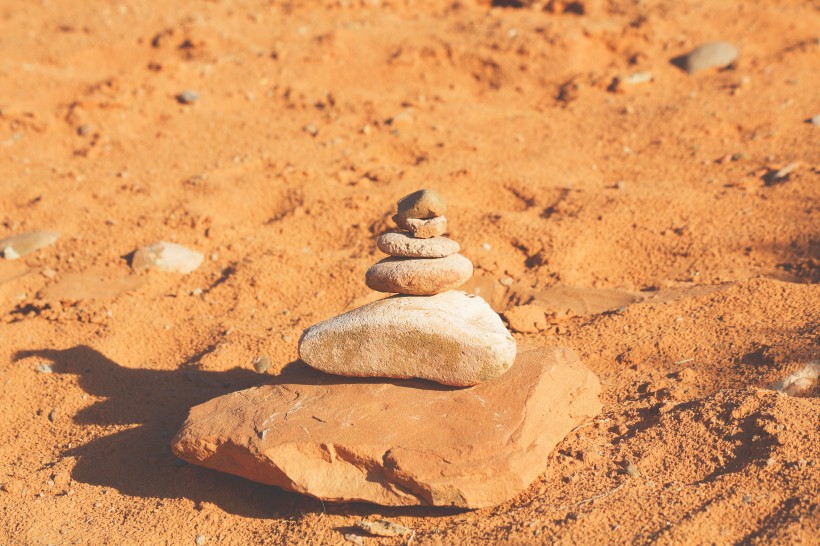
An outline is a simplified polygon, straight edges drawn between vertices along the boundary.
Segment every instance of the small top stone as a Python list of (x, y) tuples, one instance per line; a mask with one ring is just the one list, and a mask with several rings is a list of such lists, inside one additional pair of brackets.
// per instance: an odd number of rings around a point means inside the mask
[(445, 199), (433, 190), (426, 189), (422, 189), (408, 195), (399, 200), (397, 204), (397, 215), (404, 219), (413, 218), (422, 219), (426, 219), (444, 215), (446, 211), (447, 207)]

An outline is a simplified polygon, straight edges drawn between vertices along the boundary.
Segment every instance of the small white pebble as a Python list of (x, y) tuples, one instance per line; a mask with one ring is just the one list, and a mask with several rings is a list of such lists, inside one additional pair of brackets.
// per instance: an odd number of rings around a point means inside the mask
[(488, 251), (492, 248), (490, 244), (486, 242), (484, 242), (481, 246), (482, 249)]
[(507, 276), (506, 276), (499, 279), (499, 283), (503, 285), (508, 287), (512, 285), (514, 281), (511, 277)]
[(195, 540), (195, 544), (198, 546), (203, 546), (206, 542), (206, 537), (201, 534), (196, 536)]

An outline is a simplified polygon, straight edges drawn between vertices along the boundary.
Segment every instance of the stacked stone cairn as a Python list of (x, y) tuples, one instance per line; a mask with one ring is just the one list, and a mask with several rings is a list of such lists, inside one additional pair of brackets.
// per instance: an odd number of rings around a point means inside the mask
[(310, 327), (304, 332), (299, 344), (300, 358), (310, 366), (334, 374), (363, 377), (422, 378), (453, 386), (470, 386), (492, 379), (507, 371), (515, 359), (516, 345), (500, 318), (482, 298), (455, 290), (471, 278), (473, 270), (471, 261), (459, 253), (460, 244), (442, 235), (447, 231), (446, 201), (433, 190), (423, 189), (399, 199), (393, 221), (404, 231), (384, 233), (378, 238), (377, 247), (390, 256), (375, 264), (366, 272), (366, 285), (374, 290), (398, 295), (377, 301)]
[[(521, 492), (541, 474), (548, 455), (565, 435), (600, 411), (598, 380), (569, 349), (553, 347), (532, 348), (516, 354), (516, 344), (496, 313), (480, 297), (455, 290), (470, 278), (473, 265), (459, 253), (459, 244), (442, 236), (446, 229), (444, 199), (426, 189), (400, 200), (395, 221), (405, 232), (383, 234), (377, 246), (391, 256), (372, 266), (365, 277), (369, 288), (395, 294), (309, 327), (300, 338), (299, 353), (308, 366), (295, 366), (286, 383), (267, 384), (231, 393), (194, 407), (172, 442), (173, 452), (186, 461), (329, 501), (361, 501), (400, 506), (416, 505), (479, 508), (501, 504)], [(443, 389), (419, 382), (399, 382), (376, 378), (421, 378), (453, 386), (474, 386), (468, 389)], [(342, 380), (309, 367), (333, 374), (366, 378)]]

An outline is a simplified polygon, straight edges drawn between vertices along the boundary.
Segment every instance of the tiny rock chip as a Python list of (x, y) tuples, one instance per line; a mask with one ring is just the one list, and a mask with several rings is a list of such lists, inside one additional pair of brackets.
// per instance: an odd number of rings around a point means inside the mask
[(410, 232), (414, 237), (424, 239), (430, 238), (442, 235), (447, 232), (447, 219), (443, 216), (439, 216), (429, 219), (420, 219), (410, 218), (404, 219), (397, 214), (393, 216), (394, 222), (402, 229)]
[(357, 521), (354, 526), (374, 536), (389, 537), (404, 537), (412, 533), (412, 530), (404, 526), (380, 519), (372, 521), (366, 520)]
[(363, 546), (364, 542), (361, 536), (351, 533), (347, 533), (343, 535), (345, 540), (349, 542), (358, 546)]
[(574, 428), (600, 412), (599, 381), (571, 349), (550, 347), (521, 352), (508, 373), (471, 389), (440, 390), (415, 381), (394, 384), (353, 379), (342, 381), (298, 364), (288, 375), (291, 383), (262, 385), (216, 398), (193, 408), (172, 442), (173, 452), (187, 461), (327, 501), (342, 502), (368, 502), (392, 506), (441, 506), (477, 508), (499, 505), (522, 492), (543, 472), (549, 452)]
[(177, 101), (181, 104), (192, 104), (198, 101), (200, 97), (199, 93), (195, 91), (191, 90), (185, 90), (176, 96)]
[(265, 373), (270, 369), (271, 365), (271, 360), (269, 356), (264, 355), (256, 358), (253, 363), (255, 369), (257, 373)]
[(454, 254), (443, 258), (408, 258), (392, 257), (383, 259), (370, 267), (366, 273), (365, 279), (368, 287), (376, 291), (412, 295), (435, 295), (459, 287), (469, 280), (473, 272), (473, 266), (469, 259), (460, 254)]
[(346, 376), (426, 379), (453, 386), (470, 386), (495, 378), (508, 370), (515, 358), (516, 344), (499, 317), (482, 298), (456, 291), (451, 291), (429, 297), (399, 296), (379, 300), (314, 325), (305, 330), (299, 342), (299, 355), (305, 363), (324, 372)]
[(415, 238), (408, 233), (398, 233), (392, 232), (381, 235), (377, 241), (377, 248), (388, 255), (399, 257), (434, 258), (446, 257), (459, 252), (460, 246), (456, 241), (440, 236), (424, 239)]
[(204, 255), (200, 252), (189, 249), (179, 244), (166, 242), (160, 242), (137, 249), (132, 260), (132, 268), (136, 271), (140, 271), (153, 268), (163, 271), (187, 274), (197, 269), (204, 259)]
[(0, 253), (6, 259), (11, 260), (18, 259), (53, 244), (59, 239), (60, 235), (58, 232), (50, 231), (38, 231), (15, 235), (0, 239)]
[(404, 219), (414, 218), (417, 219), (429, 219), (438, 216), (443, 216), (446, 212), (447, 207), (445, 199), (433, 190), (426, 189), (422, 189), (408, 195), (399, 200), (397, 204), (397, 215)]
[(696, 48), (680, 59), (680, 63), (683, 69), (692, 74), (709, 69), (726, 67), (732, 64), (739, 56), (739, 51), (734, 45), (727, 42), (713, 42), (706, 43)]

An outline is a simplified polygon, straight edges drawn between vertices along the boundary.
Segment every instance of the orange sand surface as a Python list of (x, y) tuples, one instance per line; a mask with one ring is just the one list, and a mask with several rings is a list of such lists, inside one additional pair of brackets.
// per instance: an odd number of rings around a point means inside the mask
[[(343, 544), (361, 518), (383, 517), (415, 530), (411, 544), (816, 544), (820, 529), (820, 389), (790, 397), (768, 387), (820, 357), (820, 127), (806, 121), (820, 112), (820, 12), (805, 0), (599, 0), (531, 2), (340, 0), (312, 1), (1, 0), (0, 13), (0, 237), (44, 228), (63, 233), (57, 244), (16, 261), (0, 260), (0, 544), (194, 544), (197, 537), (206, 544)], [(364, 271), (380, 257), (374, 238), (388, 228), (397, 198), (421, 187), (432, 187), (448, 198), (450, 231), (477, 268), (472, 285), (509, 320), (540, 313), (519, 344), (571, 346), (602, 381), (603, 414), (570, 434), (543, 464), (543, 473), (523, 494), (498, 507), (469, 512), (334, 505), (183, 463), (170, 454), (169, 441), (192, 405), (266, 380), (254, 371), (253, 360), (267, 354), (276, 372), (297, 358), (296, 343), (304, 327), (378, 297), (364, 286)], [(130, 271), (129, 254), (161, 239), (203, 251), (206, 262), (190, 275)], [(669, 60), (714, 39), (733, 42), (742, 53), (732, 68), (688, 75)], [(613, 87), (615, 78), (649, 71), (653, 81)], [(406, 539), (361, 537), (365, 544), (405, 544)], [(188, 105), (175, 97), (188, 89), (200, 95)], [(777, 180), (772, 173), (794, 163), (791, 173)]]

